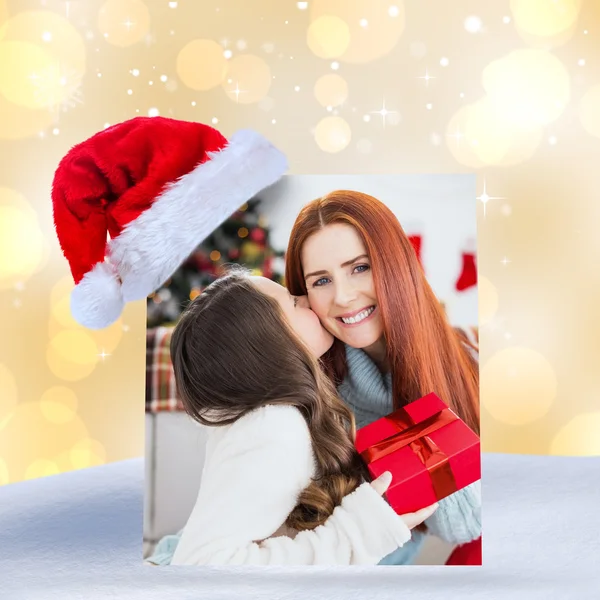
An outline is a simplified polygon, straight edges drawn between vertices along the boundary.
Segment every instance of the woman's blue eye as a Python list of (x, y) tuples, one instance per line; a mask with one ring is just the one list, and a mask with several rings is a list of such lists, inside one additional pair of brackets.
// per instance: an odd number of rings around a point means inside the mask
[(313, 283), (313, 286), (316, 287), (324, 285), (326, 283), (322, 283), (327, 281), (327, 279), (328, 278), (324, 277), (317, 280)]
[(360, 274), (361, 273), (366, 271), (369, 270), (370, 266), (366, 264), (356, 265), (355, 269), (359, 269)]

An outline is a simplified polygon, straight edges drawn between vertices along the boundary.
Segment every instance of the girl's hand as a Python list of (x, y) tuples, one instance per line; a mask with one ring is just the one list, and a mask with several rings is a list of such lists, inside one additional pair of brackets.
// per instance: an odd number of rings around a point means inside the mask
[[(433, 514), (438, 507), (437, 503), (416, 512), (400, 515), (408, 528), (412, 529), (422, 523)], [(388, 471), (387, 471), (371, 482), (371, 485), (377, 493), (382, 496), (387, 490), (392, 480), (392, 474)]]

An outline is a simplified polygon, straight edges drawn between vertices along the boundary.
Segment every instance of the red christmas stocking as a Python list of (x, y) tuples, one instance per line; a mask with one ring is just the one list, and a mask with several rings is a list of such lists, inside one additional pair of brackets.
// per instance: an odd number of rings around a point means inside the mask
[(409, 235), (408, 238), (414, 249), (418, 259), (422, 267), (421, 255), (422, 239), (421, 235), (416, 234), (414, 235)]
[(459, 291), (463, 291), (477, 285), (477, 278), (476, 257), (475, 253), (463, 252), (462, 255), (462, 271), (456, 283), (456, 289)]

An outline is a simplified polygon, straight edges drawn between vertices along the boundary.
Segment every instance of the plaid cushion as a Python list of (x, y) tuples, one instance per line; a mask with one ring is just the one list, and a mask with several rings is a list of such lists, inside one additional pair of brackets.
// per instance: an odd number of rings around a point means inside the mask
[(183, 411), (182, 403), (177, 396), (173, 369), (170, 357), (170, 343), (173, 327), (160, 327), (147, 330), (146, 373), (146, 412)]

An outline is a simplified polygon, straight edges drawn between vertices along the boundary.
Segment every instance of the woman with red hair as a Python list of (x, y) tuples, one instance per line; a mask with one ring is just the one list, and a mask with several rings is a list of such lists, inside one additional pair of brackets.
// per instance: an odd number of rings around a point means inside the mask
[[(443, 399), (475, 432), (479, 433), (479, 377), (476, 347), (460, 337), (448, 322), (443, 309), (427, 281), (410, 241), (392, 211), (377, 199), (359, 192), (339, 190), (311, 202), (302, 209), (293, 227), (286, 255), (286, 285), (292, 295), (307, 295), (312, 309), (336, 340), (322, 361), (345, 403), (353, 410), (358, 429), (433, 391)], [(413, 531), (413, 540), (382, 560), (381, 564), (411, 564), (428, 533), (454, 544), (466, 544), (481, 536), (481, 501), (480, 480), (473, 484), (440, 501), (438, 509), (419, 531)]]

